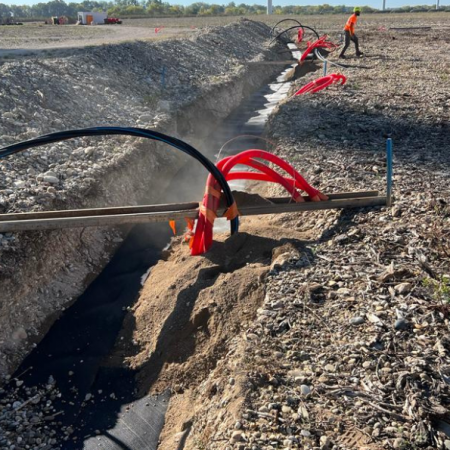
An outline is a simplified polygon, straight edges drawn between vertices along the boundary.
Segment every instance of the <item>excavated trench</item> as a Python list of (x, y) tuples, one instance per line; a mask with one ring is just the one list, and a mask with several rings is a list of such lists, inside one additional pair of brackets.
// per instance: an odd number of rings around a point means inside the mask
[[(157, 389), (160, 395), (147, 395), (156, 382), (163, 363), (155, 353), (145, 360), (138, 371), (123, 364), (129, 350), (135, 355), (139, 353), (129, 332), (122, 328), (125, 317), (137, 299), (151, 268), (160, 260), (172, 236), (168, 224), (135, 225), (104, 269), (79, 298), (63, 313), (36, 347), (22, 363), (15, 373), (29, 387), (46, 384), (54, 378), (60, 393), (53, 401), (54, 409), (64, 412), (57, 418), (65, 449), (157, 449), (170, 397), (170, 389)], [(237, 135), (262, 135), (268, 115), (286, 95), (290, 84), (283, 81), (289, 68), (258, 91), (248, 96), (207, 139), (199, 139), (199, 133), (190, 136), (187, 130), (195, 124), (194, 111), (184, 111), (178, 114), (176, 125), (183, 139), (195, 145), (213, 161), (222, 144)], [(191, 161), (182, 165), (157, 201), (162, 202), (175, 202), (190, 201), (201, 198), (206, 176), (205, 170)], [(185, 293), (183, 299), (192, 298), (215, 283), (220, 275), (232, 273), (254, 261), (246, 257), (238, 263), (235, 257), (251, 240), (244, 232), (244, 238), (234, 239), (230, 249), (221, 248), (229, 258), (228, 262), (216, 261), (211, 266), (200, 268), (202, 274)], [(224, 149), (220, 157), (248, 148), (265, 148), (261, 140), (246, 138), (235, 142)], [(263, 293), (259, 286), (256, 293), (243, 293), (240, 298), (248, 304), (248, 295), (253, 299), (243, 312), (243, 317), (251, 317), (257, 309)], [(194, 321), (183, 330), (186, 341), (194, 329), (204, 326), (211, 315), (206, 308), (195, 314)], [(193, 304), (174, 313), (172, 322), (166, 320), (164, 326), (175, 331), (180, 316), (185, 316), (187, 321), (193, 311)], [(261, 253), (268, 264), (275, 241), (268, 239)], [(172, 357), (181, 352), (179, 341), (167, 341)], [(208, 107), (217, 101), (217, 96), (211, 104), (211, 99), (203, 99), (203, 115), (207, 114)], [(263, 274), (264, 268), (259, 267), (250, 276)], [(234, 189), (242, 189), (246, 187), (235, 183)], [(232, 327), (224, 333), (232, 333)], [(155, 330), (160, 325), (153, 323)], [(164, 341), (157, 344), (164, 347)], [(133, 320), (128, 314), (127, 321)]]

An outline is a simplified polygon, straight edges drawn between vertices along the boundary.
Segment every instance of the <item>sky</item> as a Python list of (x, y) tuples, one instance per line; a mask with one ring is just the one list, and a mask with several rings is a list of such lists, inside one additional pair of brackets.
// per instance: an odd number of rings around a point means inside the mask
[[(344, 4), (347, 6), (370, 6), (376, 8), (381, 9), (382, 5), (382, 0), (362, 0), (359, 2), (356, 0), (345, 1), (339, 0), (304, 0), (300, 2), (297, 0), (273, 0), (273, 6), (302, 5), (320, 5), (326, 3), (335, 6)], [(387, 8), (393, 8), (405, 6), (424, 5), (435, 5), (435, 0), (386, 0), (386, 4)], [(186, 6), (197, 1), (202, 1), (211, 4), (226, 4), (233, 0), (164, 0), (171, 4), (178, 4)], [(30, 5), (42, 2), (46, 2), (49, 0), (0, 0), (0, 3), (18, 5)], [(266, 5), (266, 0), (234, 0), (236, 4), (242, 3)], [(450, 5), (450, 0), (440, 0), (440, 5)], [(68, 3), (73, 0), (64, 0)]]

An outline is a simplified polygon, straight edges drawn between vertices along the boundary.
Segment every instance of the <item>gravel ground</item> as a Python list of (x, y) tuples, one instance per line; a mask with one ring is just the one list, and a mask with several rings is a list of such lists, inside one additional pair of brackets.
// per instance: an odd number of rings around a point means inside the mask
[(0, 53), (0, 57), (8, 57), (28, 55), (38, 50), (54, 50), (71, 49), (96, 46), (107, 44), (139, 40), (145, 41), (162, 40), (188, 34), (192, 35), (196, 31), (189, 27), (165, 27), (156, 34), (154, 28), (139, 26), (78, 26), (74, 25), (54, 26), (33, 23), (19, 26), (0, 27), (0, 39), (2, 46)]

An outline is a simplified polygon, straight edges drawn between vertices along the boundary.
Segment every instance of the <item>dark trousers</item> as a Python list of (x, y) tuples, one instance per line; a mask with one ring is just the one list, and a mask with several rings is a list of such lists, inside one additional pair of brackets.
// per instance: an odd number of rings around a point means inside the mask
[(351, 35), (349, 31), (345, 30), (345, 39), (344, 46), (339, 56), (343, 56), (350, 44), (350, 40), (354, 42), (356, 51), (356, 55), (360, 54), (359, 46), (359, 42), (357, 37), (355, 34)]

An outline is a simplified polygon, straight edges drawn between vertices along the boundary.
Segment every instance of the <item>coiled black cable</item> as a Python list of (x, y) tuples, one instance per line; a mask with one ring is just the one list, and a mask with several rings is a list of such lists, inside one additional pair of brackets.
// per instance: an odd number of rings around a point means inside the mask
[(316, 36), (318, 40), (320, 37), (318, 33), (314, 28), (304, 25), (296, 25), (286, 29), (281, 32), (276, 36), (272, 39), (270, 43), (274, 42), (276, 40), (282, 35), (287, 32), (294, 29), (299, 28), (308, 29), (312, 31)]
[[(39, 137), (0, 148), (0, 159), (28, 149), (52, 143), (79, 137), (113, 135), (125, 135), (150, 139), (162, 142), (178, 149), (199, 161), (214, 177), (220, 185), (224, 193), (227, 206), (229, 207), (233, 205), (234, 199), (229, 186), (225, 178), (218, 168), (207, 158), (203, 154), (187, 143), (179, 139), (152, 130), (130, 127), (94, 127), (90, 128), (62, 131), (40, 136)], [(237, 233), (239, 226), (239, 219), (237, 217), (230, 222), (231, 234)]]
[(288, 18), (289, 19), (285, 19), (281, 20), (275, 24), (272, 28), (270, 32), (270, 35), (273, 36), (278, 25), (284, 22), (288, 21), (292, 21), (296, 23), (301, 27), (303, 27), (301, 23), (297, 20), (296, 19), (292, 19)]

